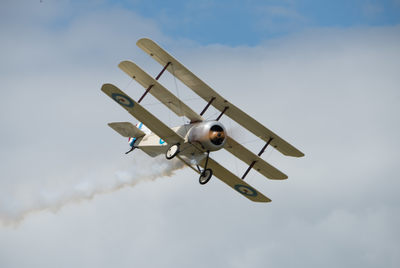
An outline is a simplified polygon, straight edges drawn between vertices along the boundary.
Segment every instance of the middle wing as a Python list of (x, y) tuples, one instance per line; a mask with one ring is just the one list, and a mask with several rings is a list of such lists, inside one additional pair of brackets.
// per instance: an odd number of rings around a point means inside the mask
[(169, 108), (179, 116), (185, 116), (193, 122), (204, 121), (204, 119), (184, 103), (180, 100), (163, 86), (134, 63), (129, 61), (123, 61), (117, 66), (132, 78), (134, 79), (145, 88), (151, 87), (149, 93), (151, 94), (161, 102)]
[[(124, 72), (141, 84), (144, 88), (152, 87), (149, 93), (151, 94), (173, 111), (179, 116), (185, 115), (187, 117), (192, 121), (203, 121), (204, 119), (164, 87), (134, 63), (129, 61), (123, 61), (118, 65)], [(226, 144), (225, 149), (249, 165), (255, 162), (252, 167), (266, 177), (271, 179), (278, 180), (287, 179), (287, 175), (286, 175), (265, 161), (231, 138), (229, 136)]]
[(246, 148), (237, 142), (233, 139), (227, 136), (227, 141), (224, 148), (250, 166), (253, 165), (252, 167), (267, 178), (275, 180), (283, 180), (288, 178), (286, 174), (283, 173)]
[(184, 139), (149, 112), (123, 92), (115, 86), (111, 84), (104, 84), (101, 89), (102, 91), (119, 104), (133, 116), (143, 123), (153, 132), (169, 144), (174, 144), (179, 143), (183, 145)]

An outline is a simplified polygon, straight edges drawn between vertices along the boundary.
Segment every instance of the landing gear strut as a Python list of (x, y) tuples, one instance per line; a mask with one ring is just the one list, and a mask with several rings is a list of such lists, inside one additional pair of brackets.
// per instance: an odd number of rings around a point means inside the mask
[(168, 149), (166, 153), (166, 157), (169, 161), (170, 160), (176, 156), (180, 151), (180, 147), (179, 144), (173, 144), (175, 145), (171, 145)]
[(204, 169), (202, 172), (199, 166), (197, 166), (199, 170), (200, 173), (199, 182), (202, 185), (206, 184), (211, 178), (213, 174), (212, 170), (208, 168), (207, 167), (208, 162), (209, 158), (209, 151), (207, 151), (207, 155), (205, 164)]

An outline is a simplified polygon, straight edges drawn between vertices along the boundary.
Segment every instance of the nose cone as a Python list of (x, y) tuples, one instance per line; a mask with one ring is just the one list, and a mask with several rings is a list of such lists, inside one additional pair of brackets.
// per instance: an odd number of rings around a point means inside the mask
[(221, 127), (217, 126), (213, 126), (210, 131), (209, 134), (210, 139), (213, 144), (217, 145), (221, 145), (224, 141), (226, 136), (224, 131)]

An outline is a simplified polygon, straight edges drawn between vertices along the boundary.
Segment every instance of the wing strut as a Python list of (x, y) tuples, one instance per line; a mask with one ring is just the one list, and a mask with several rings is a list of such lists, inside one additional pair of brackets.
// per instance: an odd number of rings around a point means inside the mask
[[(151, 85), (147, 88), (145, 92), (138, 101), (139, 104), (148, 93), (154, 85), (153, 84)], [(156, 80), (158, 80), (167, 68), (171, 63), (172, 62), (168, 62), (164, 67), (160, 73), (159, 73), (155, 79)], [(133, 78), (135, 78), (134, 76)]]
[(215, 97), (212, 97), (208, 103), (200, 114), (202, 116), (204, 114), (211, 104), (215, 99)]
[(220, 121), (219, 120), (222, 116), (228, 109), (230, 107), (226, 106), (225, 106), (224, 110), (223, 110), (216, 120), (216, 121)]
[[(241, 179), (244, 180), (247, 175), (249, 172), (253, 167), (257, 161), (253, 161), (248, 168), (244, 174)], [(258, 154), (259, 157), (263, 154), (265, 150), (272, 140), (274, 138), (270, 138), (268, 141), (261, 150)]]

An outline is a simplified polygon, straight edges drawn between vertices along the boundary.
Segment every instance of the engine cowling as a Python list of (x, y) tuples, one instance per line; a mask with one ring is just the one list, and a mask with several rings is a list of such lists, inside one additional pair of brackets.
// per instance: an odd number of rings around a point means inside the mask
[(220, 122), (216, 121), (207, 121), (195, 124), (190, 130), (188, 134), (188, 141), (192, 143), (196, 142), (200, 143), (205, 150), (215, 151), (221, 149), (224, 145), (226, 141), (226, 137), (227, 137), (225, 128)]

